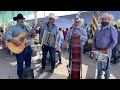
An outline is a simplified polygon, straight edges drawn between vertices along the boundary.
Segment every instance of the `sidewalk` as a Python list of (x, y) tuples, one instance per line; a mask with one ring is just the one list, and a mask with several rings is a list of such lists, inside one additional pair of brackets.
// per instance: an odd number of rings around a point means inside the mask
[[(34, 69), (34, 73), (35, 79), (67, 79), (68, 75), (67, 67), (65, 66), (67, 66), (66, 61), (67, 61), (68, 64), (68, 60), (66, 60), (64, 59), (69, 56), (67, 55), (66, 57), (65, 52), (63, 52), (62, 55), (62, 64), (56, 66), (54, 73), (50, 73), (49, 70), (50, 70), (50, 66), (48, 66), (46, 67), (46, 71), (41, 74), (39, 71), (41, 68), (41, 64), (39, 62), (35, 63), (32, 62), (32, 68)], [(0, 79), (16, 79), (18, 78), (16, 72), (16, 68), (17, 70), (16, 66), (17, 62), (16, 64), (16, 60), (15, 56), (12, 55), (11, 57), (11, 55), (6, 53), (4, 50), (0, 49)], [(82, 64), (83, 62), (82, 67), (82, 78), (85, 79), (96, 79), (97, 71), (95, 64), (96, 66), (96, 62), (91, 59), (86, 55), (83, 55)], [(111, 64), (111, 78), (109, 79), (120, 79), (120, 63), (116, 64)], [(104, 74), (103, 77), (104, 79)]]

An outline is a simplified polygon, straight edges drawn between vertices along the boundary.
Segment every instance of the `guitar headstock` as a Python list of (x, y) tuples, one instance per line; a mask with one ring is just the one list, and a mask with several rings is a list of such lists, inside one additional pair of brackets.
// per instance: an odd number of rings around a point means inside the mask
[(40, 21), (38, 21), (36, 25), (33, 27), (36, 29), (42, 21), (41, 19)]

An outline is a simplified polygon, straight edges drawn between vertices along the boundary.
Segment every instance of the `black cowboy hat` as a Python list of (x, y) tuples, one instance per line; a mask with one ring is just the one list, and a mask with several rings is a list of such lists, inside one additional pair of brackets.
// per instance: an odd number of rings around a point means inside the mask
[(13, 19), (15, 21), (18, 19), (25, 19), (22, 14), (18, 14), (16, 18), (15, 16)]

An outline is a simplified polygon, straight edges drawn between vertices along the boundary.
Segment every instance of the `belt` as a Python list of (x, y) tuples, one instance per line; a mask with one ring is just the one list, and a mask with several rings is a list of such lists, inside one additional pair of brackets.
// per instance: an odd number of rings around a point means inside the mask
[(108, 48), (97, 48), (99, 50), (104, 51)]

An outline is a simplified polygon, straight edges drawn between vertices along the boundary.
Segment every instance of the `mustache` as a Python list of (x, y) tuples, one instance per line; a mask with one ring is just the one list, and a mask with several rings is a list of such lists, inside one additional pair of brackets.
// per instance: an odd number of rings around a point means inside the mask
[(82, 25), (74, 25), (74, 27), (78, 28)]

